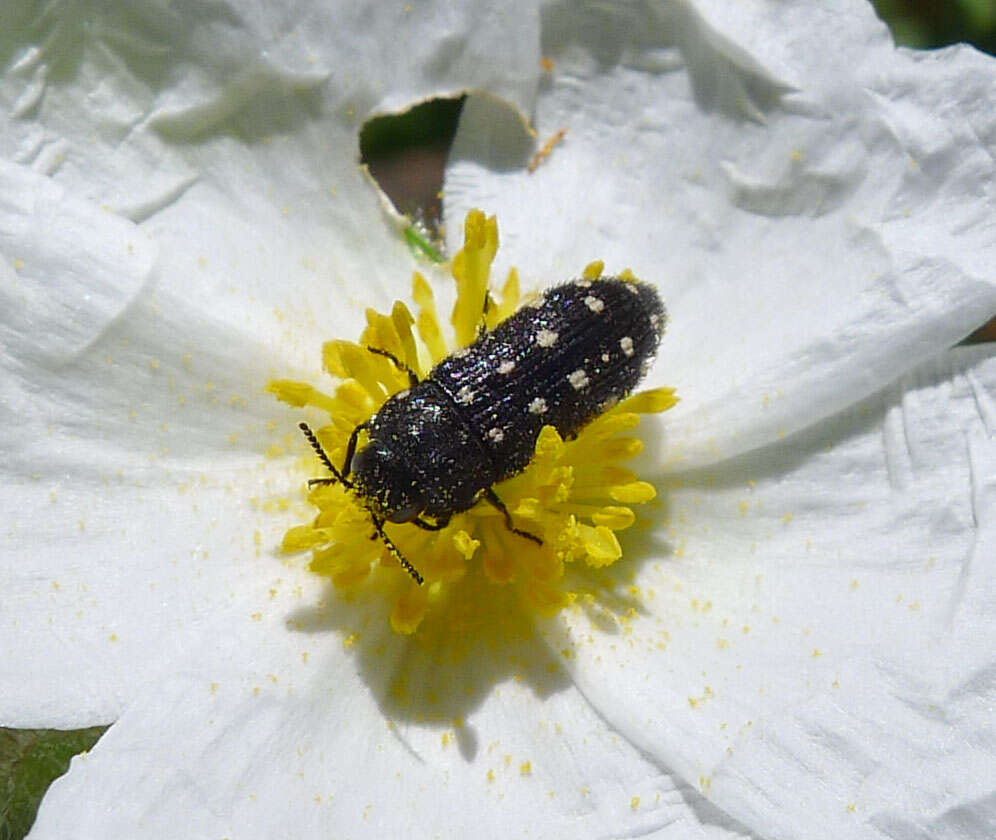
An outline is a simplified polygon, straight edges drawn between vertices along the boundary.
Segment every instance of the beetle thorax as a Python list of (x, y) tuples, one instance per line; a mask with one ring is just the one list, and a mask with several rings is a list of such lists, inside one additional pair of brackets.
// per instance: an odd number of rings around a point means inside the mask
[(411, 521), (419, 512), (437, 516), (466, 510), (475, 503), (481, 490), (489, 486), (494, 481), (494, 468), (480, 441), (475, 439), (456, 414), (450, 396), (435, 383), (426, 381), (404, 393), (391, 398), (370, 421), (368, 445), (354, 458), (353, 481), (369, 506), (389, 521), (400, 522)]

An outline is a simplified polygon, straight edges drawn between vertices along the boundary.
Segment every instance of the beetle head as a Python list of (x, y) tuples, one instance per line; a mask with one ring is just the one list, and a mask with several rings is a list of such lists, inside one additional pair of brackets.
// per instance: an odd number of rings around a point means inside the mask
[(413, 521), (423, 508), (423, 501), (418, 493), (417, 483), (404, 461), (383, 444), (373, 441), (354, 457), (352, 478), (365, 500), (377, 515), (393, 523), (403, 523)]

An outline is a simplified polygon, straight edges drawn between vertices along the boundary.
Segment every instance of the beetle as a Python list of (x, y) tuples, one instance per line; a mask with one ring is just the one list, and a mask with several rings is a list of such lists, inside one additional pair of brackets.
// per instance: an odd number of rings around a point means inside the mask
[[(354, 428), (348, 441), (342, 470), (335, 468), (308, 425), (299, 426), (333, 478), (310, 479), (309, 486), (338, 482), (357, 494), (370, 512), (376, 532), (418, 585), (424, 579), (384, 532), (383, 523), (411, 523), (425, 530), (441, 530), (453, 516), (484, 499), (499, 510), (509, 531), (541, 545), (541, 538), (516, 526), (493, 486), (521, 471), (530, 463), (541, 427), (551, 424), (563, 438), (574, 438), (587, 423), (628, 395), (643, 377), (657, 349), (666, 324), (666, 311), (654, 287), (641, 282), (613, 277), (574, 280), (551, 288), (489, 331), (481, 330), (476, 341), (441, 360), (424, 380), (384, 348), (366, 347), (371, 352), (386, 357), (409, 376), (410, 387), (391, 396), (372, 417)], [(367, 443), (357, 452), (359, 434), (367, 431)]]

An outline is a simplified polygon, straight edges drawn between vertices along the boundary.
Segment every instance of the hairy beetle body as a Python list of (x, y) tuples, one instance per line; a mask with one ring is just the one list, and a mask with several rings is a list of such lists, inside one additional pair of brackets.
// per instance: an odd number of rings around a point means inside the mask
[(630, 393), (642, 377), (646, 366), (658, 347), (664, 324), (664, 309), (656, 292), (650, 285), (613, 279), (571, 282), (548, 290), (537, 302), (521, 309), (461, 353), (451, 355), (432, 370), (428, 381), (436, 382), (453, 397), (462, 422), (476, 431), (495, 468), (493, 481), (500, 481), (522, 470), (531, 460), (538, 435), (544, 425), (554, 426), (563, 437), (573, 437), (585, 424)]
[[(469, 509), (483, 497), (503, 513), (509, 530), (541, 544), (540, 537), (513, 527), (511, 516), (491, 486), (523, 470), (532, 458), (539, 433), (546, 424), (554, 427), (563, 438), (574, 437), (584, 425), (628, 395), (642, 378), (663, 334), (667, 315), (655, 289), (647, 284), (615, 278), (573, 281), (550, 289), (468, 346), (443, 359), (422, 382), (408, 369), (411, 387), (390, 397), (373, 417), (353, 430), (341, 472), (334, 467), (305, 423), (300, 426), (335, 479), (315, 479), (312, 483), (340, 482), (357, 492), (370, 510), (377, 532), (419, 584), (422, 576), (397, 550), (382, 529), (383, 522), (410, 522), (429, 531), (443, 528), (453, 514)], [(368, 442), (357, 452), (359, 432), (368, 431)], [(384, 350), (369, 347), (372, 352), (387, 356), (403, 369), (404, 365)]]
[(411, 521), (419, 514), (441, 517), (470, 508), (476, 502), (481, 490), (493, 483), (494, 467), (478, 436), (463, 422), (451, 397), (431, 378), (391, 397), (368, 423), (369, 442), (353, 460), (353, 480), (362, 495), (374, 504), (375, 510), (391, 522)]
[(585, 424), (633, 390), (657, 348), (665, 323), (665, 311), (655, 290), (647, 284), (606, 278), (571, 282), (550, 289), (534, 303), (524, 307), (472, 344), (441, 361), (423, 382), (392, 397), (368, 423), (369, 442), (354, 461), (354, 482), (390, 521), (410, 521), (418, 512), (438, 517), (466, 510), (475, 504), (484, 489), (519, 472), (530, 462), (541, 427), (551, 425), (564, 437), (574, 436)]

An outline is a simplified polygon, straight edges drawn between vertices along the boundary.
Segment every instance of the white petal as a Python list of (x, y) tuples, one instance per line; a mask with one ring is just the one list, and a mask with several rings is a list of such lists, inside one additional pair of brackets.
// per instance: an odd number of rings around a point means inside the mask
[[(16, 58), (0, 85), (0, 155), (52, 176), (77, 196), (145, 225), (162, 249), (165, 275), (204, 303), (224, 304), (226, 291), (253, 297), (264, 313), (277, 306), (286, 316), (311, 306), (325, 312), (332, 292), (363, 291), (362, 305), (389, 303), (408, 286), (412, 261), (398, 230), (403, 222), (388, 211), (358, 160), (360, 127), (372, 115), (409, 106), (434, 94), (456, 95), (466, 89), (490, 90), (529, 111), (539, 71), (535, 9), (496, 10), (484, 3), (398, 5), (304, 2), (289, 10), (278, 5), (230, 1), (222, 11), (204, 6), (194, 13), (142, 3), (125, 14), (114, 8), (87, 9), (71, 3), (18, 17), (9, 51)], [(254, 326), (260, 312), (235, 312)]]
[(25, 168), (0, 160), (0, 307), (5, 356), (9, 362), (61, 365), (82, 353), (99, 338), (102, 330), (125, 311), (148, 281), (156, 254), (156, 247), (134, 224), (69, 196), (63, 188)]
[[(0, 714), (8, 725), (77, 726), (113, 720), (142, 683), (188, 667), (188, 656), (206, 644), (222, 662), (229, 658), (228, 647), (237, 640), (258, 648), (273, 628), (256, 625), (253, 616), (271, 616), (271, 594), (303, 587), (317, 598), (312, 576), (287, 566), (274, 553), (287, 527), (311, 515), (303, 500), (303, 477), (295, 458), (305, 450), (287, 410), (262, 391), (270, 361), (254, 338), (214, 323), (190, 304), (163, 290), (152, 299), (132, 304), (125, 315), (103, 324), (99, 309), (75, 308), (74, 324), (91, 328), (95, 337), (86, 350), (57, 365), (43, 361), (3, 360), (5, 420), (0, 426), (4, 465), (0, 505), (7, 513), (0, 545), (0, 587), (4, 591), (3, 636), (9, 652), (0, 666)], [(296, 457), (272, 460), (263, 455), (272, 446), (271, 454), (294, 453)]]
[(23, 13), (12, 27), (12, 63), (0, 84), (2, 153), (87, 186), (98, 203), (140, 205), (139, 194), (162, 195), (169, 181), (183, 189), (182, 164), (207, 159), (220, 170), (188, 170), (188, 176), (205, 177), (241, 191), (235, 178), (245, 159), (224, 154), (247, 142), (258, 155), (274, 158), (261, 147), (269, 145), (284, 156), (308, 153), (311, 175), (355, 161), (359, 125), (372, 114), (402, 108), (432, 95), (461, 93), (465, 89), (489, 90), (528, 111), (539, 73), (536, 11), (531, 5), (499, 10), (482, 0), (457, 4), (440, 2), (393, 6), (307, 0), (289, 9), (276, 5), (234, 0), (223, 8), (166, 9), (155, 3), (138, 4), (127, 16), (114, 7), (87, 9), (73, 4)]
[[(608, 729), (548, 656), (533, 644), (491, 647), (493, 657), (454, 663), (435, 651), (429, 654), (372, 622), (346, 645), (337, 629), (357, 617), (346, 604), (322, 617), (298, 614), (300, 629), (263, 652), (242, 651), (255, 660), (255, 674), (215, 668), (213, 676), (199, 672), (173, 677), (143, 693), (89, 754), (74, 759), (68, 774), (53, 785), (41, 807), (32, 837), (65, 839), (107, 836), (175, 837), (179, 814), (187, 836), (406, 836), (416, 826), (420, 836), (467, 837), (471, 836), (604, 837), (657, 835), (674, 839), (736, 837), (720, 824), (697, 826), (694, 809), (710, 810), (709, 804)], [(277, 671), (267, 675), (266, 658), (273, 657)]]
[(551, 12), (545, 17), (544, 52), (555, 65), (536, 105), (537, 145), (566, 127), (568, 133), (533, 174), (526, 171), (531, 145), (508, 111), (484, 97), (468, 100), (447, 171), (445, 213), (452, 220), (474, 205), (496, 213), (502, 225), (502, 265), (517, 264), (526, 282), (547, 284), (576, 275), (589, 260), (604, 259), (609, 274), (627, 267), (660, 287), (673, 315), (651, 383), (676, 385), (683, 402), (668, 416), (668, 459), (677, 469), (711, 463), (775, 441), (854, 402), (963, 337), (996, 312), (996, 228), (992, 225), (996, 168), (988, 139), (996, 134), (996, 61), (965, 48), (918, 56), (896, 50), (868, 4), (848, 3), (815, 11), (809, 4), (688, 3), (649, 8), (595, 6)]
[(286, 473), (263, 462), (264, 423), (279, 410), (261, 391), (267, 359), (255, 340), (227, 329), (157, 285), (155, 248), (133, 223), (70, 196), (48, 178), (6, 163), (0, 169), (0, 235), (5, 256), (4, 344), (0, 438), (4, 469), (0, 497), (6, 520), (0, 550), (0, 587), (4, 591), (3, 632), (7, 653), (0, 668), (0, 712), (7, 725), (77, 726), (112, 720), (140, 683), (176, 669), (188, 651), (202, 645), (206, 622), (220, 612), (245, 622), (266, 603), (266, 591), (283, 571), (270, 554), (288, 520), (260, 510), (273, 502), (274, 489), (294, 487)]
[[(407, 291), (412, 261), (356, 160), (358, 127), (372, 110), (400, 107), (433, 91), (489, 85), (526, 107), (539, 62), (515, 62), (511, 74), (487, 55), (508, 46), (474, 9), (441, 7), (437, 13), (372, 10), (363, 33), (390, 27), (392, 61), (378, 55), (388, 40), (357, 36), (350, 24), (363, 9), (296, 6), (294, 20), (276, 8), (231, 4), (222, 19), (189, 19), (158, 9), (151, 15), (59, 6), (15, 27), (17, 60), (0, 81), (0, 151), (26, 165), (3, 164), (0, 249), (6, 259), (2, 314), (4, 419), (0, 439), (5, 458), (0, 504), (9, 513), (0, 566), (5, 598), (5, 639), (13, 651), (0, 669), (3, 720), (9, 724), (71, 726), (111, 720), (141, 684), (177, 670), (214, 620), (243, 626), (266, 609), (266, 594), (287, 571), (271, 553), (290, 517), (278, 514), (285, 489), (300, 493), (301, 475), (262, 462), (263, 449), (301, 447), (287, 410), (262, 391), (268, 378), (318, 370), (320, 342), (333, 335), (356, 335), (363, 307)], [(528, 37), (512, 41), (528, 55), (537, 49)], [(535, 15), (514, 17), (527, 31)]]
[(637, 570), (634, 610), (617, 621), (606, 611), (598, 623), (577, 614), (550, 641), (556, 650), (569, 645), (568, 667), (581, 690), (606, 719), (663, 764), (673, 768), (731, 817), (762, 837), (805, 837), (986, 836), (996, 775), (992, 720), (996, 608), (993, 597), (996, 545), (996, 356), (987, 348), (959, 351), (915, 371), (902, 383), (776, 447), (700, 472), (677, 476), (664, 497), (669, 526), (655, 538), (667, 556)]
[(222, 669), (229, 667), (234, 649), (263, 650), (284, 630), (281, 609), (320, 598), (322, 586), (314, 576), (274, 553), (290, 520), (308, 515), (298, 501), (287, 514), (276, 513), (288, 501), (281, 491), (294, 486), (286, 470), (262, 466), (246, 459), (243, 467), (159, 470), (159, 477), (109, 471), (102, 479), (72, 472), (53, 484), (19, 482), (2, 492), (6, 517), (0, 557), (0, 586), (5, 594), (1, 624), (6, 653), (0, 665), (0, 718), (9, 726), (81, 727), (113, 721), (142, 685), (191, 668), (193, 657)]
[[(49, 179), (13, 165), (0, 166), (0, 185), (7, 200), (0, 214), (0, 233), (7, 277), (1, 321), (7, 351), (1, 358), (4, 420), (0, 430), (0, 443), (5, 451), (5, 491), (23, 479), (83, 480), (127, 470), (131, 480), (152, 472), (149, 467), (191, 459), (186, 468), (199, 469), (218, 455), (259, 455), (275, 440), (264, 424), (287, 416), (263, 390), (269, 376), (289, 373), (292, 358), (310, 355), (314, 369), (321, 338), (302, 329), (293, 345), (277, 313), (262, 314), (252, 330), (234, 316), (249, 307), (249, 298), (229, 293), (230, 305), (212, 309), (202, 286), (182, 287), (183, 276), (163, 277), (162, 260), (145, 233), (128, 221), (69, 196)], [(343, 314), (342, 303), (330, 311)]]

